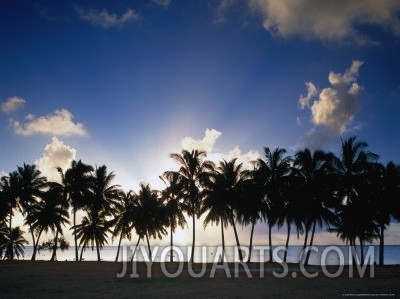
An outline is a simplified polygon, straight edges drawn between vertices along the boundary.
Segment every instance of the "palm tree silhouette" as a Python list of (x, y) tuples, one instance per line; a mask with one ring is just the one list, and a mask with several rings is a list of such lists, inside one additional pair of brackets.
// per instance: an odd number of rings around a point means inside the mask
[(152, 190), (148, 184), (140, 183), (140, 189), (137, 195), (137, 206), (135, 215), (136, 227), (137, 234), (138, 234), (140, 239), (146, 238), (147, 243), (149, 252), (149, 258), (152, 258), (151, 248), (150, 246), (149, 237), (157, 238), (156, 237), (161, 239), (163, 235), (167, 234), (165, 227), (168, 222), (168, 217), (166, 217), (165, 208), (162, 204), (162, 201), (158, 197), (157, 190)]
[(1, 238), (0, 249), (0, 253), (4, 252), (4, 257), (9, 260), (14, 260), (15, 255), (18, 259), (21, 255), (23, 258), (24, 254), (24, 244), (28, 244), (28, 242), (23, 238), (24, 231), (19, 228), (21, 227), (15, 227)]
[(44, 192), (43, 190), (47, 187), (47, 179), (41, 175), (41, 171), (37, 170), (35, 165), (30, 165), (24, 163), (24, 165), (17, 168), (19, 184), (18, 195), (20, 211), (26, 216), (26, 223), (29, 227), (29, 231), (31, 235), (32, 239), (33, 248), (33, 252), (31, 260), (36, 260), (37, 245), (35, 237), (33, 223), (29, 221), (30, 215), (33, 212)]
[(183, 200), (183, 195), (180, 189), (179, 185), (179, 177), (176, 173), (172, 173), (169, 177), (164, 179), (161, 175), (160, 178), (166, 185), (165, 189), (161, 191), (161, 197), (164, 202), (166, 216), (168, 220), (168, 225), (170, 228), (170, 245), (171, 249), (170, 256), (170, 262), (173, 262), (173, 234), (179, 225), (183, 229), (187, 221), (186, 220), (183, 213), (183, 206), (181, 200)]
[(118, 260), (122, 239), (127, 238), (125, 239), (131, 240), (132, 235), (132, 231), (134, 227), (135, 220), (134, 217), (136, 212), (136, 208), (135, 195), (132, 190), (127, 193), (121, 192), (122, 203), (118, 210), (114, 215), (114, 219), (109, 224), (114, 228), (112, 238), (117, 237), (119, 234), (119, 239), (118, 243), (117, 254), (115, 259), (116, 263)]
[[(299, 196), (301, 201), (301, 210), (303, 210), (305, 235), (303, 252), (308, 244), (308, 236), (311, 229), (312, 229), (309, 246), (313, 245), (314, 237), (317, 223), (321, 228), (324, 224), (328, 225), (333, 222), (335, 216), (332, 210), (333, 191), (332, 181), (332, 154), (327, 154), (323, 151), (317, 150), (313, 153), (307, 148), (296, 153), (294, 163), (294, 167), (295, 175), (300, 178), (298, 192), (297, 196)], [(308, 251), (304, 263), (307, 266), (310, 255), (310, 251)]]
[(183, 206), (188, 216), (192, 217), (193, 235), (190, 262), (194, 262), (195, 236), (195, 218), (198, 217), (201, 207), (201, 190), (205, 184), (210, 179), (209, 174), (214, 170), (214, 164), (210, 161), (205, 161), (206, 153), (205, 151), (193, 150), (191, 151), (184, 150), (180, 153), (174, 153), (169, 156), (180, 166), (178, 171), (166, 171), (163, 176), (169, 180), (173, 176), (177, 176), (181, 192), (182, 192), (184, 201)]
[(77, 235), (75, 231), (75, 227), (77, 226), (76, 219), (76, 214), (80, 209), (85, 208), (87, 202), (85, 202), (88, 197), (89, 188), (91, 173), (94, 170), (92, 166), (84, 164), (81, 160), (77, 161), (73, 160), (69, 168), (63, 173), (62, 168), (57, 168), (61, 176), (62, 185), (64, 186), (64, 195), (65, 199), (69, 202), (72, 208), (73, 216), (73, 230), (75, 250), (75, 260), (78, 261), (79, 260), (78, 253), (79, 249)]
[(63, 189), (60, 184), (51, 182), (52, 183), (48, 183), (49, 189), (44, 192), (42, 196), (42, 200), (32, 207), (31, 213), (27, 215), (25, 223), (30, 223), (32, 228), (37, 232), (37, 235), (35, 247), (38, 248), (40, 239), (43, 232), (47, 233), (50, 229), (54, 235), (54, 239), (55, 245), (51, 259), (55, 261), (57, 244), (59, 234), (63, 234), (61, 227), (69, 223), (68, 203), (64, 200), (63, 193)]
[(339, 182), (339, 186), (337, 194), (342, 203), (338, 208), (337, 217), (335, 223), (335, 227), (329, 230), (336, 233), (343, 240), (349, 241), (350, 246), (354, 247), (357, 238), (359, 239), (361, 248), (361, 263), (364, 264), (363, 248), (363, 244), (370, 241), (379, 236), (378, 229), (373, 220), (375, 216), (373, 212), (370, 197), (370, 189), (369, 185), (368, 174), (378, 157), (377, 155), (366, 150), (368, 143), (361, 141), (356, 141), (356, 137), (353, 136), (342, 142), (341, 153), (340, 159), (337, 158), (333, 161)]
[(284, 191), (290, 171), (290, 163), (291, 159), (289, 156), (285, 156), (287, 150), (278, 147), (272, 152), (267, 146), (264, 149), (265, 160), (260, 158), (255, 162), (257, 175), (260, 180), (266, 196), (266, 206), (263, 211), (263, 217), (268, 224), (269, 238), (269, 245), (270, 249), (269, 251), (270, 261), (273, 261), (272, 256), (272, 229), (276, 224), (279, 228), (283, 222), (284, 200)]
[(8, 222), (9, 232), (12, 228), (12, 218), (14, 215), (14, 209), (17, 208), (19, 192), (20, 188), (20, 178), (18, 173), (19, 172), (16, 171), (9, 173), (9, 176), (3, 176), (0, 181), (1, 195), (2, 205), (1, 209), (1, 213), (4, 213), (3, 218), (8, 214)]

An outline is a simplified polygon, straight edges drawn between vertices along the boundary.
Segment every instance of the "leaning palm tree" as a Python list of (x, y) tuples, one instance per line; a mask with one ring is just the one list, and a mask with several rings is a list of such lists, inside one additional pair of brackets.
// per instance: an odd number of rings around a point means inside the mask
[(15, 255), (18, 259), (20, 256), (24, 257), (24, 244), (28, 244), (28, 243), (23, 236), (24, 232), (24, 231), (19, 228), (21, 227), (15, 227), (1, 238), (0, 247), (0, 253), (4, 252), (4, 258), (10, 260), (14, 260)]
[(260, 158), (255, 162), (258, 181), (262, 186), (266, 199), (266, 207), (263, 211), (263, 217), (268, 224), (270, 255), (270, 261), (273, 261), (272, 256), (272, 228), (276, 226), (280, 227), (283, 223), (284, 199), (284, 193), (287, 183), (288, 176), (290, 172), (290, 167), (291, 159), (289, 156), (285, 156), (286, 152), (285, 148), (276, 148), (273, 152), (268, 147), (264, 148), (265, 160)]
[[(44, 193), (44, 190), (47, 186), (47, 179), (43, 176), (41, 176), (41, 172), (37, 170), (35, 165), (24, 164), (23, 166), (18, 166), (17, 172), (19, 182), (18, 184), (19, 188), (17, 192), (18, 192), (19, 205), (20, 210), (24, 216), (28, 219), (33, 211), (40, 201)], [(29, 231), (31, 235), (32, 239), (33, 248), (33, 252), (31, 260), (35, 260), (36, 256), (37, 249), (35, 235), (35, 231), (33, 227), (31, 222), (29, 220), (25, 222), (29, 227)]]
[(178, 227), (184, 228), (186, 221), (183, 211), (183, 206), (181, 201), (183, 196), (179, 187), (179, 176), (175, 173), (168, 178), (164, 179), (161, 175), (160, 178), (166, 185), (166, 188), (161, 191), (161, 197), (164, 202), (167, 219), (168, 223), (167, 224), (170, 228), (170, 246), (171, 250), (170, 255), (170, 262), (173, 262), (173, 234)]
[[(87, 204), (86, 199), (90, 196), (88, 196), (91, 174), (93, 167), (89, 165), (84, 164), (80, 159), (77, 163), (74, 159), (69, 167), (64, 173), (61, 168), (57, 168), (61, 176), (61, 183), (64, 188), (64, 195), (65, 199), (69, 202), (72, 208), (73, 216), (73, 226), (71, 227), (76, 227), (76, 215), (78, 211), (86, 207)], [(74, 235), (75, 255), (75, 260), (78, 261), (78, 253), (79, 249), (77, 235), (74, 230), (73, 235)]]
[(189, 216), (192, 217), (193, 235), (190, 262), (194, 262), (195, 236), (195, 218), (199, 216), (201, 205), (201, 190), (205, 184), (210, 179), (209, 174), (214, 170), (214, 164), (210, 161), (205, 161), (206, 153), (205, 151), (194, 150), (190, 151), (184, 150), (180, 153), (174, 153), (169, 156), (180, 165), (178, 171), (166, 171), (163, 176), (169, 179), (173, 176), (178, 176), (179, 186), (183, 195), (184, 209)]

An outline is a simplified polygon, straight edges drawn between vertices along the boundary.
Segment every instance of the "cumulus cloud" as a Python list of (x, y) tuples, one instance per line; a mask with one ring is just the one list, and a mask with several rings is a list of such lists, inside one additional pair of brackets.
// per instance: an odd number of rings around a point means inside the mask
[(202, 139), (195, 139), (192, 137), (184, 137), (182, 141), (181, 142), (182, 148), (186, 150), (203, 150), (209, 153), (211, 152), (218, 138), (220, 137), (222, 133), (214, 129), (206, 129), (204, 136)]
[(311, 119), (315, 127), (305, 135), (305, 140), (309, 143), (317, 138), (320, 142), (326, 139), (331, 135), (340, 135), (347, 131), (355, 116), (359, 109), (359, 95), (362, 88), (357, 82), (357, 78), (359, 70), (363, 63), (362, 61), (353, 61), (352, 66), (343, 73), (338, 73), (330, 72), (328, 78), (331, 87), (323, 88), (321, 92), (316, 88), (314, 84), (310, 82), (306, 83), (307, 91), (307, 96), (300, 95), (299, 104), (302, 109), (307, 108), (311, 110)]
[(170, 5), (171, 1), (172, 0), (153, 0), (152, 2), (157, 5), (162, 6), (166, 8)]
[(40, 158), (35, 161), (35, 163), (40, 171), (51, 181), (55, 181), (60, 182), (60, 175), (57, 170), (57, 166), (64, 170), (69, 166), (76, 156), (76, 150), (68, 146), (56, 137), (52, 137), (52, 142), (45, 146), (43, 154)]
[(227, 161), (229, 161), (236, 158), (238, 163), (243, 163), (243, 168), (246, 169), (252, 169), (253, 167), (253, 162), (260, 158), (261, 157), (259, 152), (255, 150), (251, 150), (246, 153), (242, 153), (242, 152), (238, 146), (235, 146), (228, 154), (223, 156), (223, 158)]
[(2, 112), (7, 113), (15, 112), (17, 110), (21, 108), (25, 105), (26, 101), (20, 97), (16, 96), (14, 96), (9, 98), (4, 102), (2, 103), (1, 108)]
[(82, 123), (73, 123), (73, 117), (72, 113), (65, 109), (60, 109), (62, 110), (57, 110), (52, 114), (45, 116), (39, 117), (37, 118), (31, 114), (27, 115), (26, 118), (27, 122), (23, 124), (15, 120), (11, 120), (11, 123), (14, 129), (15, 133), (20, 135), (27, 136), (34, 134), (34, 133), (49, 134), (56, 136), (69, 136), (73, 135), (84, 136), (88, 134)]
[(107, 9), (99, 10), (93, 9), (85, 10), (78, 6), (74, 6), (75, 10), (81, 19), (85, 20), (96, 26), (102, 27), (106, 29), (110, 27), (121, 27), (127, 23), (127, 22), (140, 20), (141, 18), (140, 14), (133, 10), (129, 8), (124, 13), (119, 16), (115, 13), (110, 13)]
[(272, 33), (283, 37), (287, 37), (297, 35), (307, 38), (313, 38), (327, 40), (333, 40), (352, 39), (358, 42), (367, 40), (363, 35), (359, 33), (357, 27), (361, 25), (374, 25), (390, 30), (400, 38), (400, 21), (398, 15), (400, 8), (400, 2), (397, 0), (357, 0), (341, 1), (340, 4), (334, 1), (294, 0), (250, 0), (250, 8), (262, 15), (264, 28)]

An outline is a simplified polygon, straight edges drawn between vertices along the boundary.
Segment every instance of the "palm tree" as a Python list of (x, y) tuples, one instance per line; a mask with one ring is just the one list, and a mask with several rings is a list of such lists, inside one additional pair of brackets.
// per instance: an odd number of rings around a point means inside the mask
[[(17, 172), (19, 184), (18, 192), (19, 206), (22, 213), (28, 219), (30, 218), (30, 214), (33, 212), (40, 200), (43, 195), (44, 190), (47, 186), (47, 179), (41, 175), (41, 171), (37, 170), (35, 165), (24, 164), (22, 167), (18, 166)], [(29, 230), (31, 234), (33, 247), (33, 252), (31, 260), (35, 260), (37, 250), (36, 241), (34, 233), (33, 222), (32, 224), (29, 220), (25, 222), (29, 226)]]
[(248, 264), (251, 260), (253, 239), (254, 230), (256, 222), (262, 219), (262, 215), (265, 215), (267, 212), (267, 206), (266, 195), (264, 194), (263, 179), (257, 175), (260, 173), (255, 170), (249, 171), (245, 171), (245, 176), (248, 177), (241, 186), (240, 195), (240, 199), (237, 206), (236, 210), (239, 221), (243, 225), (251, 225), (250, 240), (249, 249)]
[(376, 161), (378, 156), (366, 150), (368, 145), (366, 142), (356, 141), (356, 137), (351, 137), (342, 142), (342, 146), (340, 159), (335, 159), (334, 164), (339, 181), (339, 186), (337, 194), (342, 203), (338, 208), (338, 217), (336, 223), (336, 227), (330, 230), (337, 233), (340, 238), (349, 241), (351, 246), (355, 246), (356, 239), (359, 238), (361, 249), (361, 263), (363, 263), (363, 244), (379, 236), (372, 211), (369, 190), (370, 192), (370, 186), (368, 178), (368, 172)]
[(33, 230), (37, 232), (36, 244), (33, 246), (38, 249), (40, 238), (43, 232), (47, 233), (50, 229), (54, 236), (54, 242), (55, 244), (51, 260), (55, 260), (57, 244), (59, 234), (63, 235), (62, 226), (63, 226), (69, 223), (68, 203), (64, 201), (62, 185), (51, 182), (49, 185), (49, 189), (43, 193), (42, 200), (33, 207), (30, 214), (27, 215), (25, 222), (30, 224)]
[[(297, 152), (295, 156), (294, 165), (295, 175), (300, 178), (299, 184), (298, 195), (301, 201), (301, 209), (303, 212), (304, 220), (305, 238), (303, 248), (303, 252), (308, 244), (308, 236), (311, 229), (312, 229), (309, 246), (312, 246), (317, 223), (321, 227), (325, 224), (333, 223), (334, 215), (332, 209), (332, 204), (333, 192), (328, 183), (332, 184), (332, 168), (331, 164), (332, 158), (332, 154), (327, 154), (322, 151), (318, 150), (313, 153), (308, 148)], [(305, 265), (307, 265), (311, 251), (308, 251), (305, 261)]]
[(64, 195), (65, 199), (69, 202), (72, 207), (73, 217), (73, 233), (74, 237), (75, 253), (75, 260), (79, 261), (78, 252), (79, 249), (77, 235), (75, 232), (76, 222), (76, 213), (81, 209), (85, 207), (87, 203), (85, 201), (88, 197), (88, 193), (90, 181), (91, 173), (93, 171), (93, 167), (89, 165), (84, 164), (81, 160), (77, 161), (73, 160), (70, 167), (63, 173), (62, 168), (57, 168), (61, 176), (62, 185), (64, 186)]
[[(161, 175), (160, 178), (166, 184), (166, 188), (161, 192), (161, 196), (164, 201), (165, 206), (165, 210), (168, 221), (167, 225), (170, 227), (170, 245), (171, 249), (170, 256), (170, 262), (173, 262), (173, 234), (179, 225), (182, 229), (186, 223), (186, 220), (183, 213), (183, 206), (181, 202), (182, 196), (181, 191), (179, 187), (179, 177), (176, 173), (171, 175), (171, 176), (165, 180)], [(166, 180), (169, 182), (167, 184)]]
[(163, 176), (169, 179), (173, 176), (178, 176), (179, 185), (183, 196), (184, 203), (183, 207), (186, 212), (192, 219), (193, 232), (192, 247), (190, 262), (194, 262), (195, 236), (195, 218), (199, 216), (201, 205), (201, 190), (205, 184), (210, 179), (209, 174), (214, 170), (214, 164), (210, 161), (205, 161), (206, 153), (205, 151), (194, 150), (190, 151), (184, 150), (180, 153), (174, 153), (169, 156), (180, 165), (178, 171), (166, 171)]
[(15, 171), (8, 174), (10, 175), (1, 177), (0, 185), (1, 189), (1, 212), (4, 219), (8, 214), (8, 222), (9, 232), (12, 228), (12, 218), (14, 215), (14, 210), (17, 206), (18, 200), (18, 193), (20, 189), (20, 178), (17, 171)]
[(96, 168), (94, 174), (90, 179), (89, 190), (86, 207), (84, 208), (88, 214), (82, 221), (82, 225), (73, 226), (81, 232), (76, 232), (76, 236), (82, 239), (80, 243), (85, 247), (89, 241), (92, 246), (92, 251), (94, 243), (96, 247), (98, 261), (100, 261), (100, 250), (107, 242), (107, 233), (111, 232), (110, 228), (111, 222), (108, 218), (115, 214), (121, 207), (120, 197), (121, 191), (118, 185), (110, 185), (115, 176), (112, 172), (107, 174), (107, 169), (105, 165)]
[(24, 231), (19, 228), (21, 227), (15, 227), (1, 238), (0, 249), (0, 253), (4, 252), (4, 257), (9, 260), (14, 260), (15, 255), (18, 259), (21, 255), (23, 258), (24, 254), (24, 244), (28, 244), (28, 242), (23, 238)]
[(157, 237), (161, 239), (163, 235), (167, 234), (165, 227), (169, 220), (165, 211), (165, 207), (162, 205), (162, 201), (158, 197), (157, 190), (152, 190), (148, 184), (140, 183), (140, 189), (137, 196), (137, 207), (135, 215), (136, 225), (135, 227), (140, 239), (146, 238), (147, 243), (149, 252), (149, 258), (151, 259), (152, 254), (150, 245), (149, 238), (150, 237), (156, 238)]
[(396, 201), (400, 194), (400, 167), (391, 162), (391, 161), (385, 166), (379, 163), (372, 164), (372, 166), (367, 174), (369, 183), (367, 190), (365, 190), (366, 194), (369, 198), (368, 199), (372, 202), (371, 207), (375, 213), (375, 220), (379, 228), (379, 238), (380, 242), (379, 251), (379, 264), (384, 265), (384, 231), (386, 230), (386, 226), (390, 224), (390, 219), (393, 212), (393, 203)]
[(266, 206), (263, 211), (263, 216), (266, 222), (268, 223), (270, 255), (270, 261), (272, 261), (272, 228), (276, 225), (280, 227), (283, 221), (282, 215), (284, 208), (284, 191), (288, 176), (290, 172), (290, 167), (291, 159), (289, 156), (285, 156), (286, 152), (285, 148), (276, 148), (273, 152), (267, 147), (264, 148), (265, 160), (259, 158), (255, 163), (258, 180), (262, 186), (262, 187), (266, 196)]
[(119, 236), (118, 246), (117, 253), (115, 261), (117, 262), (118, 260), (120, 250), (120, 246), (123, 238), (128, 238), (126, 239), (131, 240), (132, 234), (132, 230), (134, 226), (135, 221), (134, 217), (136, 212), (136, 208), (135, 195), (132, 190), (127, 193), (121, 192), (122, 203), (121, 207), (115, 215), (113, 221), (109, 224), (114, 227), (113, 232), (113, 238)]

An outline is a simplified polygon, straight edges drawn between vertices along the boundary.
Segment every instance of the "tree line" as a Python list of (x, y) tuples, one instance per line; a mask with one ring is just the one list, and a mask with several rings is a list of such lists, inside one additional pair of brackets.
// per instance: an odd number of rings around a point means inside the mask
[[(298, 236), (304, 236), (304, 247), (313, 245), (316, 227), (325, 227), (350, 246), (360, 245), (360, 262), (364, 263), (363, 244), (379, 240), (379, 264), (384, 264), (384, 234), (393, 219), (400, 220), (400, 166), (390, 162), (384, 165), (378, 161), (378, 155), (367, 150), (367, 143), (352, 137), (342, 141), (339, 155), (320, 150), (312, 151), (306, 148), (297, 152), (294, 156), (289, 156), (284, 148), (264, 148), (264, 157), (252, 162), (253, 169), (246, 169), (235, 158), (229, 161), (223, 160), (216, 164), (207, 159), (206, 152), (199, 150), (185, 150), (169, 155), (180, 167), (175, 171), (166, 171), (159, 177), (165, 184), (164, 190), (154, 190), (147, 184), (142, 183), (138, 192), (125, 192), (113, 182), (115, 175), (104, 165), (95, 168), (80, 161), (73, 161), (65, 171), (58, 167), (60, 182), (48, 181), (34, 165), (24, 164), (0, 179), (0, 257), (11, 260), (24, 254), (24, 245), (28, 243), (20, 226), (13, 227), (14, 212), (20, 212), (32, 240), (33, 250), (31, 260), (35, 260), (38, 250), (48, 249), (52, 251), (51, 260), (56, 260), (57, 250), (68, 248), (69, 244), (63, 237), (64, 230), (70, 228), (72, 232), (76, 261), (82, 260), (83, 252), (89, 248), (97, 250), (97, 259), (101, 261), (101, 249), (111, 240), (119, 240), (115, 261), (118, 261), (120, 246), (123, 239), (131, 240), (134, 231), (138, 237), (136, 247), (140, 240), (146, 240), (151, 257), (150, 238), (161, 238), (169, 234), (172, 247), (175, 229), (186, 226), (185, 213), (192, 221), (192, 249), (190, 261), (194, 260), (196, 234), (195, 219), (206, 213), (203, 225), (215, 224), (221, 226), (221, 243), (225, 253), (224, 229), (233, 226), (236, 244), (240, 246), (236, 225), (250, 226), (248, 262), (250, 261), (255, 223), (264, 222), (268, 228), (268, 245), (272, 248), (272, 229), (287, 226), (287, 236), (284, 257), (286, 261), (291, 230), (295, 230)], [(51, 233), (52, 239), (40, 243), (43, 233)], [(76, 216), (78, 211), (83, 211), (84, 215), (79, 224)], [(302, 261), (307, 265), (309, 257), (309, 251)], [(239, 259), (243, 260), (242, 252), (238, 250)], [(273, 262), (271, 250), (268, 258)], [(169, 260), (173, 261), (172, 251)]]

